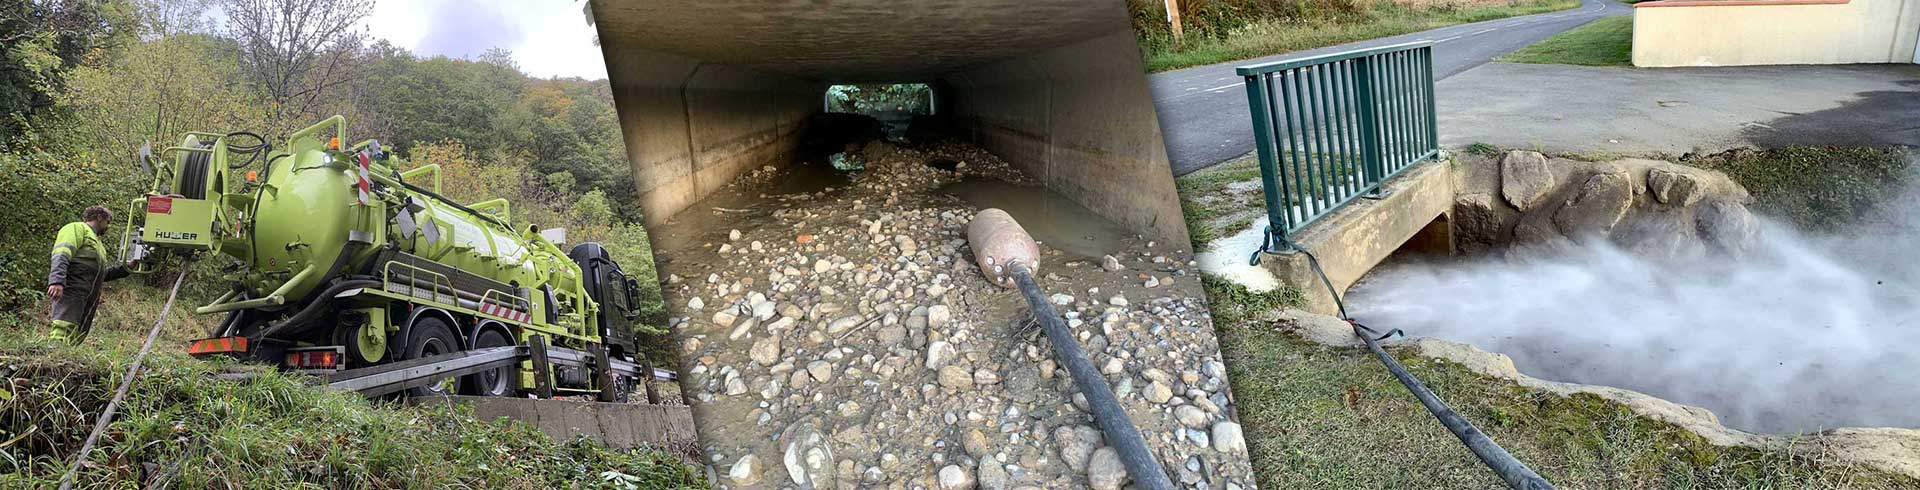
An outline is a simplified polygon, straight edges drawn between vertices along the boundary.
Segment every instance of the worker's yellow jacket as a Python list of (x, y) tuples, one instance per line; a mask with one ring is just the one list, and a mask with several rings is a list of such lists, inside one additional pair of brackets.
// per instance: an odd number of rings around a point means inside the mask
[(71, 263), (75, 260), (85, 260), (96, 264), (104, 254), (104, 245), (91, 226), (84, 222), (73, 222), (60, 229), (57, 235), (52, 250), (50, 274), (48, 278), (48, 285), (65, 285)]

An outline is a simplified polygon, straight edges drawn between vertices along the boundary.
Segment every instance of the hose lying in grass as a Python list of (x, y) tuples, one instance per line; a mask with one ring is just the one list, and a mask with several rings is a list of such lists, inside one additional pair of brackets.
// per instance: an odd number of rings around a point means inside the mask
[(1284, 238), (1268, 233), (1269, 241), (1249, 261), (1256, 266), (1262, 253), (1270, 253), (1276, 240), (1282, 245), (1303, 253), (1335, 301), (1341, 319), (1353, 326), (1354, 333), (1403, 385), (1415, 395), (1416, 399), (1478, 458), (1512, 488), (1519, 490), (1551, 490), (1553, 485), (1509, 453), (1443, 401), (1379, 345), (1379, 341), (1403, 332), (1397, 329), (1381, 333), (1356, 321), (1348, 316), (1339, 292), (1325, 273), (1316, 257), (1308, 250)]
[(167, 319), (189, 268), (183, 266), (171, 289), (167, 300), (137, 355), (130, 364), (128, 370), (121, 383), (98, 419), (93, 429), (83, 443), (74, 460), (65, 473), (59, 486), (60, 490), (72, 490), (73, 480), (78, 470), (87, 459), (89, 454), (101, 435), (112, 421), (119, 405), (127, 395), (146, 357)]

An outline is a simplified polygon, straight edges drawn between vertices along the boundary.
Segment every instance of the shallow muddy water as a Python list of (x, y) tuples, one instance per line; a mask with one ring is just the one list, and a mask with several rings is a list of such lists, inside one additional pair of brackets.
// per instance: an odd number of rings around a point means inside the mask
[(939, 192), (956, 197), (978, 208), (998, 208), (1007, 212), (1037, 240), (1044, 244), (1081, 258), (1096, 259), (1126, 248), (1125, 240), (1133, 235), (1127, 230), (1081, 205), (1043, 187), (1019, 185), (996, 179), (971, 178), (939, 188)]

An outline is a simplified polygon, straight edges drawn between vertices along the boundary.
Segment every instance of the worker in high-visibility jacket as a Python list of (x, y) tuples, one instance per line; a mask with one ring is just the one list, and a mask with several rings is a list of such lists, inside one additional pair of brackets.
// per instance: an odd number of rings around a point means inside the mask
[(105, 247), (99, 236), (105, 232), (113, 214), (103, 206), (92, 206), (83, 211), (82, 221), (68, 224), (59, 230), (53, 247), (47, 293), (52, 302), (50, 340), (78, 343), (89, 333), (103, 282), (128, 276), (128, 271), (122, 266), (101, 267), (106, 260)]

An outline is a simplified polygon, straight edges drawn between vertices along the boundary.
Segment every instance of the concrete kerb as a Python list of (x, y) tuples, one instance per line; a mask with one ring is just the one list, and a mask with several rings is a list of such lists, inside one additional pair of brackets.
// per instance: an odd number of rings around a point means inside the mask
[(498, 397), (436, 396), (409, 399), (409, 403), (418, 405), (457, 404), (470, 406), (475, 419), (490, 420), (502, 417), (516, 419), (536, 428), (558, 441), (569, 440), (577, 436), (586, 437), (615, 449), (630, 449), (640, 447), (664, 447), (694, 441), (697, 437), (691, 412), (688, 406), (654, 405)]

